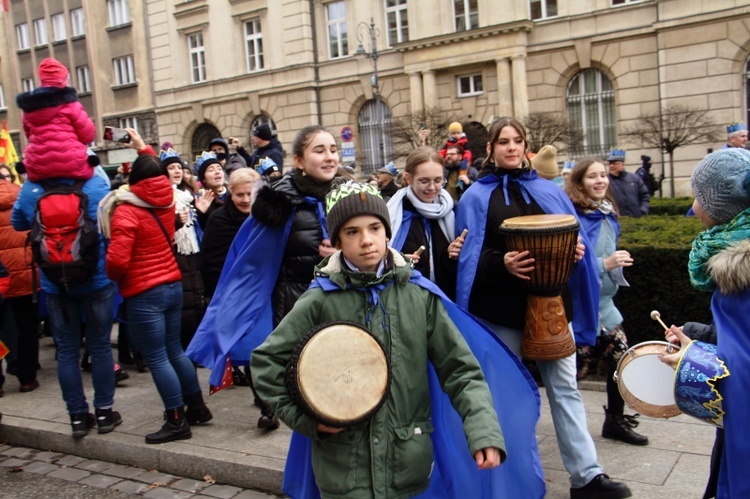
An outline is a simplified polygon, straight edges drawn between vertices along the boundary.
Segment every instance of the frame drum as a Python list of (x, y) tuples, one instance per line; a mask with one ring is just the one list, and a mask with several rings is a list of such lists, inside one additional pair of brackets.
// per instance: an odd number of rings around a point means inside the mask
[(295, 347), (286, 369), (286, 386), (293, 400), (302, 408), (304, 412), (318, 422), (333, 427), (348, 427), (366, 421), (382, 406), (388, 394), (391, 378), (390, 362), (381, 343), (362, 325), (347, 321), (338, 321), (318, 326), (308, 333)]
[(675, 376), (675, 370), (660, 360), (658, 356), (674, 353), (679, 347), (663, 341), (646, 341), (638, 344), (628, 349), (620, 358), (614, 378), (618, 385), (619, 391), (627, 405), (636, 411), (646, 416), (654, 418), (668, 418), (678, 416), (681, 412), (676, 404), (674, 392)]

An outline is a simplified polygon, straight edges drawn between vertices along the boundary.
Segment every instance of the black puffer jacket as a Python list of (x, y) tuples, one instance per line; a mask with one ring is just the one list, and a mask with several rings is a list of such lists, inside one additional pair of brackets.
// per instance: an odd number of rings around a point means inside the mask
[(274, 324), (278, 324), (308, 287), (314, 276), (314, 268), (322, 260), (318, 249), (323, 240), (323, 233), (316, 205), (305, 201), (306, 197), (323, 201), (331, 183), (317, 184), (308, 177), (302, 176), (299, 169), (295, 169), (273, 185), (262, 188), (257, 194), (252, 207), (252, 216), (259, 222), (271, 227), (283, 227), (294, 212), (291, 230), (286, 246), (278, 278), (274, 290), (272, 300), (274, 312)]

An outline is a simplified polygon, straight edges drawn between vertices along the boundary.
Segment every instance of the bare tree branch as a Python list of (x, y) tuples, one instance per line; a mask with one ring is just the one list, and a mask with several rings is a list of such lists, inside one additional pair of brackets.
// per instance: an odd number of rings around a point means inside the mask
[(420, 136), (420, 130), (425, 129), (430, 130), (425, 145), (438, 149), (443, 146), (448, 135), (448, 126), (453, 121), (459, 121), (454, 117), (449, 115), (439, 107), (435, 107), (422, 111), (410, 113), (400, 118), (394, 120), (391, 124), (391, 132), (395, 147), (395, 158), (406, 157), (413, 149), (421, 145)]
[(641, 116), (636, 124), (626, 128), (623, 137), (630, 140), (633, 144), (641, 146), (646, 145), (652, 148), (657, 148), (670, 155), (678, 148), (687, 145), (717, 141), (721, 140), (720, 132), (712, 118), (708, 116), (708, 111), (700, 110), (679, 104), (668, 104), (658, 113)]
[(563, 152), (578, 141), (580, 141), (579, 133), (571, 127), (567, 119), (562, 113), (548, 112), (529, 113), (524, 122), (527, 130), (527, 138), (529, 145), (531, 151), (536, 152), (545, 145), (554, 145), (559, 152)]

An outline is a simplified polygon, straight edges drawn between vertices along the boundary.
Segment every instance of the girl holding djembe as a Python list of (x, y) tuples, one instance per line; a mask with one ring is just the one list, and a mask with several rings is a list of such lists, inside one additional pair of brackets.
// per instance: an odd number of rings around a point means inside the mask
[[(507, 219), (528, 215), (557, 214), (575, 215), (575, 209), (563, 191), (553, 183), (538, 177), (528, 158), (528, 143), (524, 126), (513, 117), (502, 117), (491, 124), (483, 176), (464, 193), (457, 214), (456, 234), (469, 229), (459, 256), (457, 293), (457, 304), (485, 322), (516, 354), (520, 355), (522, 331), (525, 321), (528, 291), (522, 284), (534, 270), (534, 260), (527, 251), (508, 251), (499, 226)], [(585, 409), (577, 388), (575, 352), (574, 347), (570, 354), (557, 360), (545, 360), (537, 362), (548, 396), (562, 458), (570, 477), (571, 497), (575, 499), (601, 497), (623, 498), (632, 495), (627, 486), (609, 479), (597, 461), (596, 450), (586, 425)], [(570, 281), (571, 294), (562, 296), (570, 313), (578, 344), (593, 345), (597, 334), (599, 284), (593, 254), (579, 243)], [(581, 233), (582, 245), (588, 248), (586, 235)]]
[(582, 228), (591, 242), (597, 261), (601, 286), (599, 305), (600, 331), (595, 348), (583, 347), (588, 357), (595, 356), (608, 365), (606, 382), (608, 405), (605, 409), (606, 416), (602, 430), (602, 436), (635, 445), (648, 445), (648, 438), (633, 431), (638, 424), (634, 416), (624, 416), (624, 401), (613, 378), (619, 358), (628, 348), (627, 339), (622, 327), (623, 317), (612, 300), (619, 287), (618, 282), (623, 282), (622, 269), (633, 264), (633, 259), (627, 251), (616, 249), (620, 231), (617, 209), (609, 187), (608, 168), (596, 158), (583, 158), (576, 163), (564, 188), (576, 208)]

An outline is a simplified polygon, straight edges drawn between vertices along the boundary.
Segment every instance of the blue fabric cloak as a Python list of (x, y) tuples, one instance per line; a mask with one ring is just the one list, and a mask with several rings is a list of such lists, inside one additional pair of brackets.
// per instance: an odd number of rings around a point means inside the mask
[(592, 252), (595, 247), (599, 237), (602, 221), (606, 218), (613, 229), (615, 233), (615, 237), (616, 241), (619, 240), (620, 234), (620, 224), (614, 213), (611, 213), (606, 215), (597, 210), (590, 213), (586, 213), (578, 212), (579, 220), (582, 230), (584, 231), (592, 245)]
[(273, 323), (272, 294), (281, 265), (285, 246), (289, 236), (294, 215), (292, 214), (284, 227), (273, 228), (263, 225), (250, 217), (245, 221), (235, 237), (226, 259), (213, 297), (198, 329), (185, 354), (199, 364), (212, 370), (209, 382), (212, 387), (221, 387), (228, 359), (234, 365), (248, 365), (251, 351), (262, 343), (274, 328)]
[(726, 412), (724, 416), (724, 429), (725, 435), (718, 480), (717, 499), (740, 498), (750, 497), (750, 446), (746, 432), (747, 423), (750, 419), (750, 399), (747, 395), (747, 388), (750, 384), (750, 324), (748, 320), (748, 308), (750, 304), (750, 288), (739, 293), (723, 295), (718, 290), (713, 293), (711, 307), (718, 337), (717, 356), (724, 361), (732, 375), (720, 381), (719, 390), (723, 397), (722, 408)]
[[(545, 484), (539, 456), (535, 431), (540, 411), (540, 397), (535, 383), (513, 353), (488, 329), (449, 300), (435, 284), (414, 270), (411, 281), (440, 297), (450, 317), (461, 332), (481, 366), (487, 380), (505, 439), (507, 459), (501, 466), (492, 470), (479, 470), (467, 446), (461, 418), (442, 389), (436, 374), (431, 365), (428, 374), (434, 431), (432, 435), (435, 463), (428, 490), (418, 497), (425, 498), (522, 498), (526, 499), (543, 498), (545, 494)], [(320, 497), (315, 481), (311, 461), (311, 441), (303, 435), (293, 432), (287, 459), (282, 490), (293, 499), (310, 499)], [(328, 292), (341, 290), (325, 277), (318, 277), (310, 287), (319, 287)]]
[[(456, 302), (463, 310), (468, 310), (470, 296), (477, 269), (480, 254), (484, 243), (490, 197), (493, 191), (505, 182), (518, 182), (525, 198), (532, 197), (546, 214), (569, 214), (578, 216), (572, 203), (563, 190), (550, 181), (539, 178), (535, 170), (529, 170), (516, 179), (507, 175), (502, 178), (495, 175), (489, 175), (478, 180), (463, 194), (458, 210), (456, 226), (456, 234), (460, 234), (464, 229), (468, 229), (467, 238), (459, 257), (458, 271), (457, 298)], [(598, 332), (599, 281), (594, 246), (590, 243), (585, 231), (580, 231), (581, 239), (586, 248), (584, 259), (575, 265), (569, 282), (572, 292), (574, 314), (572, 321), (577, 346), (594, 346)], [(507, 200), (507, 184), (501, 187), (506, 190)]]

